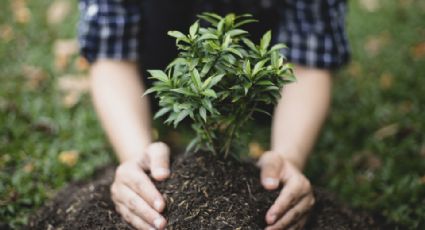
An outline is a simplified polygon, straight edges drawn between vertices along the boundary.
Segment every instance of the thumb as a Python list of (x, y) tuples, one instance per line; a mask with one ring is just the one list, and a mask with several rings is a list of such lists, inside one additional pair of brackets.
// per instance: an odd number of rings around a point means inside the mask
[(261, 169), (261, 182), (264, 187), (269, 190), (273, 190), (278, 188), (279, 187), (280, 179), (280, 174), (282, 167), (283, 164), (282, 159), (277, 153), (270, 151), (268, 151), (263, 154), (258, 163), (258, 165)]
[(160, 181), (166, 179), (170, 175), (169, 162), (170, 154), (170, 150), (168, 146), (164, 143), (162, 142), (155, 142), (148, 146), (146, 153), (149, 159), (149, 168), (151, 172), (153, 178)]

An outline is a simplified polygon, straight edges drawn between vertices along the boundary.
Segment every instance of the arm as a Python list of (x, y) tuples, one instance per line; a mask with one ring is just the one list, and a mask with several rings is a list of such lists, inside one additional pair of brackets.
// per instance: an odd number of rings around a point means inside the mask
[(91, 82), (91, 92), (96, 111), (121, 163), (116, 171), (115, 178), (111, 188), (112, 199), (118, 212), (131, 224), (138, 229), (151, 229), (154, 225), (156, 229), (163, 229), (167, 223), (160, 214), (165, 206), (165, 202), (144, 170), (150, 170), (154, 179), (163, 180), (169, 176), (169, 149), (164, 143), (151, 143), (151, 130), (149, 105), (146, 97), (140, 98), (144, 90), (136, 64), (130, 62), (107, 60), (99, 60), (92, 65), (90, 74)]
[(301, 173), (311, 151), (329, 108), (331, 92), (331, 75), (329, 71), (314, 69), (310, 69), (299, 66), (295, 67), (295, 75), (297, 78), (297, 82), (287, 85), (283, 90), (282, 97), (277, 106), (273, 118), (271, 151), (265, 153), (260, 159), (259, 164), (262, 169), (261, 176), (261, 180), (264, 187), (271, 190), (277, 188), (281, 182), (285, 185), (276, 201), (268, 211), (266, 215), (266, 221), (269, 226), (267, 229), (281, 229), (302, 227), (306, 221), (306, 215), (314, 203), (314, 198), (309, 180)]

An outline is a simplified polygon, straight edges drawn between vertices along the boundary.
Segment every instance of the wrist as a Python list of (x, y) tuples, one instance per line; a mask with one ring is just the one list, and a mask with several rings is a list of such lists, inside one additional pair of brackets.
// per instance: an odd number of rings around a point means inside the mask
[(280, 155), (284, 160), (289, 162), (301, 171), (303, 171), (307, 158), (304, 154), (295, 147), (291, 148), (289, 148), (273, 149), (271, 150), (273, 151)]

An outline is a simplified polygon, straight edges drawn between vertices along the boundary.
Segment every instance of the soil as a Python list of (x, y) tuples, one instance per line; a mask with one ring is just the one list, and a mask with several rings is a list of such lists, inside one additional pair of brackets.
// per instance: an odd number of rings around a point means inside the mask
[[(164, 214), (168, 221), (167, 229), (171, 230), (184, 229), (264, 229), (265, 225), (264, 217), (267, 210), (276, 198), (279, 190), (270, 192), (263, 189), (259, 180), (259, 169), (251, 162), (243, 162), (232, 159), (222, 160), (214, 157), (210, 154), (196, 154), (177, 157), (173, 162), (171, 169), (172, 173), (168, 180), (156, 184), (167, 200), (167, 207)], [(115, 211), (110, 195), (109, 187), (112, 182), (115, 168), (111, 165), (99, 170), (90, 181), (73, 183), (58, 193), (56, 197), (39, 210), (30, 220), (29, 227), (33, 229), (132, 229)], [(339, 202), (333, 194), (315, 187), (316, 204), (311, 213), (305, 229), (381, 229), (373, 218), (360, 212), (356, 212)]]

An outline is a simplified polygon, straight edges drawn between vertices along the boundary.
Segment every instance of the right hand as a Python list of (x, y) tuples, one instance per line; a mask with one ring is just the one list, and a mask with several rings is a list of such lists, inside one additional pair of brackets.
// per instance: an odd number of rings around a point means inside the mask
[(159, 181), (164, 180), (169, 177), (170, 173), (169, 164), (169, 159), (170, 151), (167, 145), (161, 142), (155, 142), (148, 146), (141, 158), (127, 161), (120, 164), (116, 171), (114, 181), (111, 187), (111, 191), (112, 199), (115, 204), (116, 209), (128, 223), (137, 229), (149, 230), (160, 229), (164, 229), (166, 225), (166, 219), (160, 214), (164, 209), (166, 205), (164, 199), (160, 193), (155, 187), (148, 175), (144, 172), (149, 170), (153, 178)]

